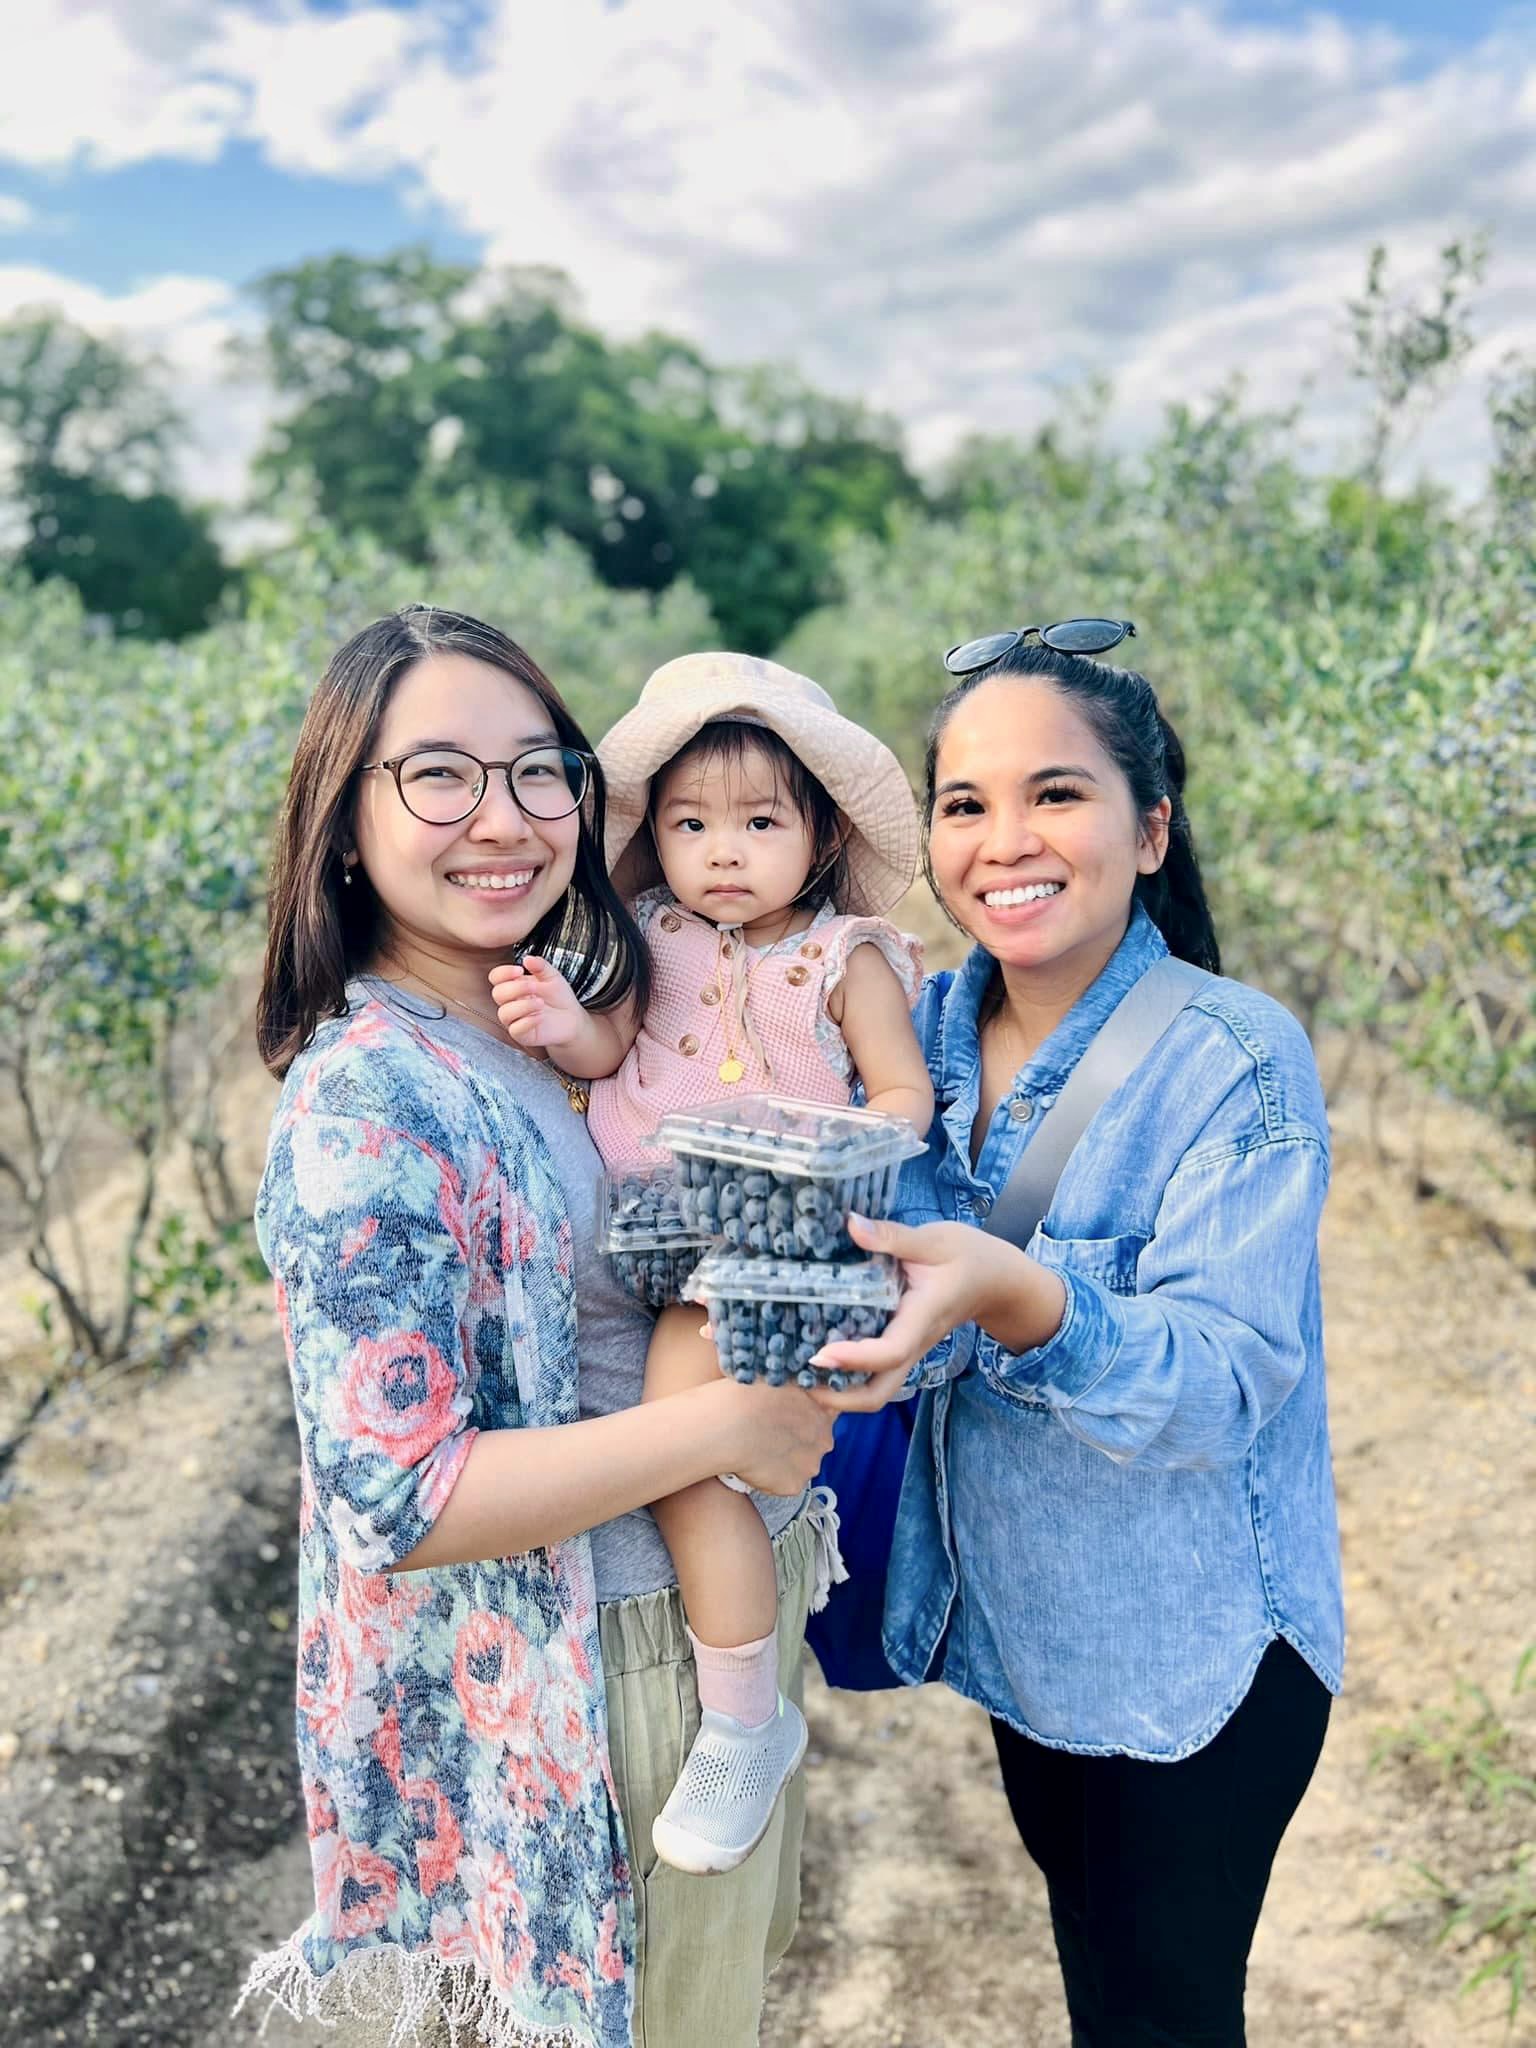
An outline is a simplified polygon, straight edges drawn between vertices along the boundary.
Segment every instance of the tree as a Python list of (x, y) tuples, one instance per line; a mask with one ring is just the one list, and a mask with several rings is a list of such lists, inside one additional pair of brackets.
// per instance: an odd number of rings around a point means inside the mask
[(1427, 303), (1388, 287), (1388, 252), (1380, 243), (1371, 249), (1363, 294), (1346, 306), (1354, 347), (1353, 374), (1372, 388), (1372, 410), (1361, 476), (1376, 493), (1383, 489), (1389, 454), (1439, 398), (1474, 345), (1469, 318), (1469, 298), (1484, 276), (1488, 253), (1486, 236), (1448, 242), (1440, 251), (1438, 276)]
[(185, 424), (164, 388), (164, 367), (74, 325), (53, 310), (25, 311), (0, 326), (0, 432), (5, 439), (9, 488), (21, 509), (26, 532), (18, 561), (35, 580), (59, 575), (75, 585), (88, 609), (128, 631), (178, 638), (204, 624), (228, 577), (205, 512), (185, 504), (172, 490), (172, 458)]
[(542, 268), (478, 274), (410, 248), (376, 260), (338, 254), (258, 281), (267, 327), (255, 353), (290, 407), (258, 466), (269, 487), (302, 467), (314, 475), (322, 512), (344, 528), (359, 528), (421, 560), (433, 525), (464, 492), (495, 499), (524, 534), (561, 530), (583, 545), (602, 578), (616, 587), (659, 590), (687, 572), (709, 600), (727, 640), (752, 650), (771, 649), (804, 611), (831, 595), (834, 542), (848, 528), (882, 531), (892, 508), (920, 497), (894, 427), (852, 402), (828, 399), (783, 370), (720, 371), (689, 344), (661, 332), (612, 343), (579, 320), (567, 280)]

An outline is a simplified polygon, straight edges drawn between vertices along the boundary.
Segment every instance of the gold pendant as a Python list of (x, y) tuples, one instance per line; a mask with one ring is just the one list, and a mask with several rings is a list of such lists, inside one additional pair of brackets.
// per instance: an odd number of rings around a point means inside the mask
[(734, 1084), (743, 1078), (745, 1071), (744, 1064), (733, 1054), (722, 1061), (717, 1071), (720, 1080), (729, 1085)]

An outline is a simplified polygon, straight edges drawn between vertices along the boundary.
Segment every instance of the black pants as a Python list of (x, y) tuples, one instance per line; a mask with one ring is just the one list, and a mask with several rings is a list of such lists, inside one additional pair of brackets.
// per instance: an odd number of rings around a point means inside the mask
[(1326, 1689), (1290, 1645), (1277, 1640), (1267, 1649), (1248, 1694), (1212, 1742), (1184, 1760), (1167, 1764), (1075, 1755), (1046, 1748), (994, 1719), (993, 1728), (1010, 1810), (1026, 1848), (1045, 1876), (1076, 2048), (1244, 2048), (1243, 1999), (1247, 1958), (1277, 1847), (1316, 1767), (1332, 1702)]

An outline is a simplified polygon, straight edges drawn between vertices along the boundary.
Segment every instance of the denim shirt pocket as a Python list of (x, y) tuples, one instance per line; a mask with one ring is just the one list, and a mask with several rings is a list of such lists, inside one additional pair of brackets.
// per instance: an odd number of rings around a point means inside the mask
[(1027, 1248), (1029, 1256), (1054, 1271), (1078, 1274), (1101, 1285), (1115, 1294), (1132, 1295), (1137, 1291), (1137, 1271), (1139, 1259), (1149, 1239), (1140, 1233), (1128, 1233), (1106, 1238), (1072, 1238), (1050, 1235), (1043, 1226), (1037, 1229)]

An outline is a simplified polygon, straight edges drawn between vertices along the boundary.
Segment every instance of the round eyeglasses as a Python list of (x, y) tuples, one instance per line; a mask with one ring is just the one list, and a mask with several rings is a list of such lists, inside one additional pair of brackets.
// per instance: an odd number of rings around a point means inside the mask
[(419, 749), (391, 759), (365, 764), (359, 773), (386, 771), (392, 776), (403, 804), (420, 821), (441, 825), (460, 823), (474, 813), (484, 796), (492, 769), (504, 771), (509, 793), (521, 811), (531, 819), (548, 822), (568, 816), (580, 807), (589, 786), (595, 757), (578, 749), (545, 745), (527, 751), (508, 761), (485, 761), (458, 749)]
[(1033, 636), (1057, 652), (1088, 655), (1106, 652), (1127, 637), (1134, 637), (1137, 630), (1131, 621), (1096, 617), (1073, 619), (1046, 625), (1033, 625), (983, 636), (952, 647), (943, 658), (947, 672), (959, 677), (971, 675), (1003, 658)]

